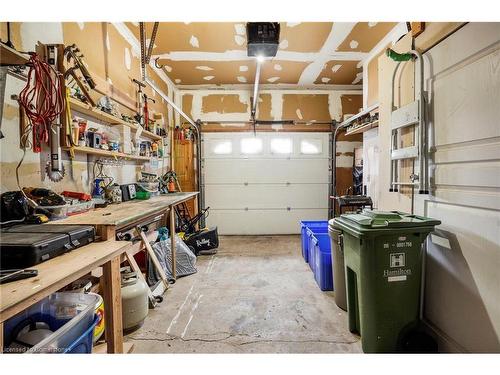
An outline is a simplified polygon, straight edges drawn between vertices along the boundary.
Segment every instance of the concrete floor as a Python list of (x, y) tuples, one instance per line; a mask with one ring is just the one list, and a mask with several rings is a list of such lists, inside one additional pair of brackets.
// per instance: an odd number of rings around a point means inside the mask
[(315, 283), (312, 272), (301, 256), (299, 236), (229, 236), (220, 238), (219, 252), (213, 256), (199, 256), (197, 263), (198, 273), (178, 280), (166, 294), (163, 302), (150, 312), (143, 326), (125, 338), (135, 344), (135, 353), (345, 353), (362, 352), (359, 337), (348, 332), (346, 313), (335, 305), (333, 292), (322, 292)]

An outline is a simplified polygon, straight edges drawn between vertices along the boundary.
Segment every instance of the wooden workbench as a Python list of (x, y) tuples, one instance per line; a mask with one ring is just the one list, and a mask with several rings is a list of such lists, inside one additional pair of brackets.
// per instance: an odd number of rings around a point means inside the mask
[(197, 207), (197, 200), (198, 192), (178, 192), (154, 197), (148, 200), (134, 200), (117, 204), (113, 204), (109, 205), (105, 208), (100, 208), (50, 223), (55, 224), (69, 224), (94, 225), (99, 236), (103, 239), (115, 239), (116, 231), (155, 214), (165, 213), (169, 212), (170, 218), (170, 223), (172, 263), (171, 268), (174, 279), (176, 278), (175, 239), (175, 212), (174, 207), (191, 199), (195, 199), (195, 207)]
[(0, 348), (3, 348), (3, 323), (8, 319), (46, 297), (97, 268), (103, 265), (103, 275), (104, 281), (102, 285), (105, 313), (105, 326), (107, 349), (107, 353), (123, 353), (123, 339), (121, 299), (120, 256), (131, 246), (128, 242), (109, 240), (101, 242), (92, 243), (42, 263), (34, 267), (38, 270), (38, 276), (0, 285)]

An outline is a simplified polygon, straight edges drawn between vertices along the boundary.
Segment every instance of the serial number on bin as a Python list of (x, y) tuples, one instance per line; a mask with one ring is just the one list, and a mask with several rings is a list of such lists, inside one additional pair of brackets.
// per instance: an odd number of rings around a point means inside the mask
[(404, 248), (409, 248), (413, 246), (413, 243), (410, 241), (403, 241), (405, 242), (391, 243), (393, 244), (386, 243), (383, 245), (384, 249), (397, 248), (399, 249)]

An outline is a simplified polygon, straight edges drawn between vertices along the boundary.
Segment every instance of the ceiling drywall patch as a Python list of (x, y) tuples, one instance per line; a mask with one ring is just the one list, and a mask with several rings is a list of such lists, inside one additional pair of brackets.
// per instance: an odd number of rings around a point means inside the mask
[(378, 22), (368, 22), (368, 25), (370, 28), (376, 26)]
[(283, 40), (279, 43), (279, 48), (282, 49), (287, 49), (289, 44), (288, 42), (289, 41), (285, 39)]
[(240, 23), (236, 24), (234, 26), (236, 34), (241, 35), (245, 35), (246, 33), (246, 28), (244, 24)]
[(180, 83), (182, 82), (181, 79), (175, 79), (175, 83), (179, 84)]
[(274, 68), (276, 71), (280, 71), (282, 70), (282, 66), (280, 64), (276, 64), (275, 63)]
[(332, 67), (331, 69), (333, 73), (336, 73), (342, 66), (341, 64), (337, 64), (333, 66)]
[(297, 110), (296, 108), (296, 113), (297, 117), (301, 120), (303, 120), (303, 116), (301, 111), (299, 107)]
[(239, 67), (239, 71), (241, 72), (245, 72), (248, 71), (248, 66), (244, 65), (243, 65)]
[(85, 23), (83, 22), (77, 22), (78, 26), (80, 29), (81, 30), (83, 30), (85, 27)]
[(203, 79), (209, 81), (213, 79), (214, 77), (215, 79), (215, 76), (211, 76), (211, 75), (209, 76), (204, 76)]
[(340, 22), (342, 23), (334, 23), (328, 37), (315, 60), (314, 58), (313, 62), (306, 67), (302, 73), (298, 83), (300, 85), (312, 85), (321, 72), (325, 63), (332, 59), (332, 51), (336, 51), (341, 44), (350, 33), (354, 27), (356, 23)]
[(214, 69), (208, 66), (196, 66), (195, 68), (198, 70), (206, 71), (210, 71), (214, 70)]
[(280, 79), (280, 77), (279, 77), (273, 76), (275, 77), (271, 77), (267, 79), (267, 81), (273, 83)]
[(328, 83), (330, 80), (330, 78), (326, 77), (322, 77), (321, 81), (324, 83)]
[(172, 67), (167, 65), (164, 65), (163, 68), (168, 72), (172, 72)]
[(125, 66), (127, 70), (131, 70), (131, 58), (130, 51), (128, 47), (127, 46), (124, 50), (124, 58)]
[[(247, 56), (247, 50), (229, 50), (224, 52), (183, 51), (177, 51), (153, 55), (152, 58), (160, 58), (160, 60), (185, 61), (215, 61), (219, 62), (224, 61), (255, 61), (255, 59)], [(308, 53), (292, 51), (278, 50), (275, 60), (283, 60), (299, 62), (315, 62), (320, 61), (320, 69), (325, 62), (330, 60), (353, 61), (358, 61), (364, 59), (369, 54), (365, 52), (350, 51), (340, 52), (331, 52), (337, 47), (333, 46), (332, 48), (328, 48), (324, 51), (319, 53)], [(346, 28), (343, 22), (342, 26), (336, 28)], [(344, 38), (348, 35), (343, 35)]]
[(355, 78), (352, 83), (352, 84), (356, 84), (360, 82), (361, 81), (363, 77), (363, 73), (361, 72), (362, 73), (357, 73)]
[(354, 40), (351, 40), (349, 44), (351, 49), (353, 49), (357, 48), (359, 44), (358, 41)]
[(245, 44), (246, 38), (240, 35), (236, 35), (235, 34), (234, 39), (237, 45), (241, 46)]
[(247, 79), (243, 76), (239, 76), (238, 75), (237, 80), (242, 83), (246, 83), (247, 81)]
[(199, 42), (198, 38), (193, 35), (192, 35), (189, 42), (193, 47), (198, 48), (199, 48)]

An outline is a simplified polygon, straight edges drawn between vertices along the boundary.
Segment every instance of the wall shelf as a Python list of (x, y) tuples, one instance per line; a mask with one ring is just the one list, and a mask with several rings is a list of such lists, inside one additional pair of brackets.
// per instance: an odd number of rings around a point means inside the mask
[[(106, 123), (110, 125), (120, 125), (129, 127), (133, 131), (137, 132), (139, 129), (139, 124), (130, 123), (125, 121), (120, 118), (114, 116), (100, 110), (92, 107), (88, 104), (71, 97), (69, 99), (71, 109), (77, 112), (79, 112)], [(162, 137), (143, 129), (140, 136), (154, 140), (161, 140)]]
[(375, 121), (361, 125), (357, 127), (350, 129), (349, 128), (346, 132), (346, 135), (352, 135), (362, 133), (373, 128), (378, 127), (379, 121), (380, 120), (375, 120)]
[(368, 107), (357, 114), (353, 116), (342, 122), (339, 126), (340, 127), (346, 127), (351, 123), (357, 119), (368, 114), (373, 111), (379, 108), (379, 104), (377, 103), (373, 105), (369, 107)]
[(21, 53), (12, 48), (11, 48), (4, 44), (0, 42), (0, 66), (9, 66), (22, 65), (26, 64), (29, 60), (27, 55)]
[[(72, 148), (77, 153), (84, 153), (94, 155), (107, 157), (114, 158), (119, 158), (133, 160), (146, 161), (150, 161), (151, 157), (127, 154), (124, 153), (105, 150), (88, 147), (82, 146), (77, 146)], [(70, 147), (63, 147), (64, 150), (69, 151), (72, 149)]]

